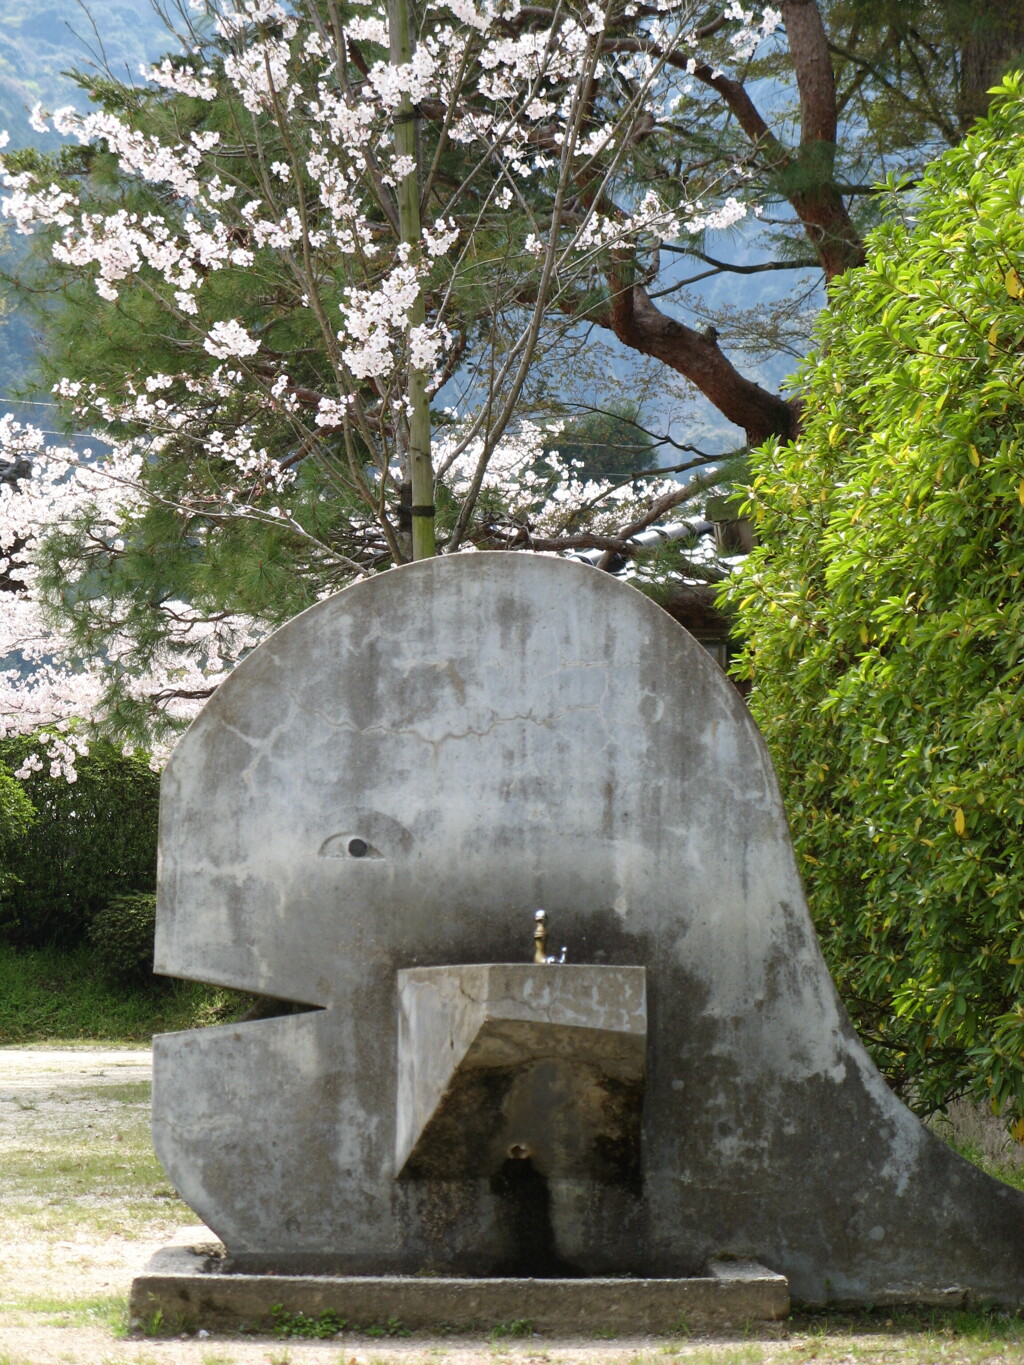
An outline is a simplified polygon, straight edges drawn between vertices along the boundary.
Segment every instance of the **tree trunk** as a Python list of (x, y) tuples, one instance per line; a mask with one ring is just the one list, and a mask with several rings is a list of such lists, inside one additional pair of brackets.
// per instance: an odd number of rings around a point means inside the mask
[(976, 0), (970, 4), (956, 6), (950, 17), (954, 37), (960, 50), (960, 76), (957, 106), (957, 114), (962, 133), (966, 134), (973, 122), (986, 113), (990, 98), (988, 90), (1000, 82), (1006, 71), (1024, 66), (1024, 4), (1019, 0)]
[(834, 181), (837, 123), (836, 87), (828, 39), (816, 0), (784, 0), (781, 8), (799, 93), (801, 110), (801, 137), (797, 160), (817, 175), (813, 188), (794, 191), (789, 198), (822, 265), (827, 282), (865, 260), (863, 244)]
[(659, 310), (643, 288), (615, 278), (611, 280), (611, 301), (605, 314), (595, 319), (611, 329), (623, 344), (657, 359), (688, 379), (732, 422), (744, 429), (748, 444), (757, 445), (774, 435), (794, 440), (799, 426), (797, 406), (741, 375), (719, 347), (714, 330), (697, 331), (676, 320)]
[[(781, 7), (800, 100), (801, 130), (799, 147), (787, 147), (772, 131), (742, 83), (704, 65), (694, 75), (717, 94), (784, 186), (787, 170), (796, 171), (788, 197), (828, 281), (864, 261), (864, 246), (834, 180), (837, 122), (836, 88), (828, 39), (816, 0), (785, 0)], [(744, 429), (749, 445), (760, 444), (772, 435), (795, 440), (800, 426), (800, 404), (772, 393), (742, 375), (720, 349), (713, 329), (696, 331), (658, 309), (645, 290), (631, 282), (628, 261), (621, 267), (613, 266), (608, 275), (610, 301), (603, 313), (591, 313), (593, 319), (610, 328), (624, 345), (658, 359), (693, 383), (729, 420)]]
[[(408, 481), (411, 486), (411, 503), (408, 510), (411, 521), (412, 552), (414, 561), (435, 555), (434, 475), (431, 457), (431, 421), (426, 376), (422, 369), (412, 366), (410, 341), (409, 347), (407, 399), (409, 407), (408, 428)], [(407, 159), (411, 167), (399, 182), (397, 191), (401, 239), (411, 249), (410, 260), (417, 267), (420, 242), (420, 180), (417, 155), (416, 114), (409, 96), (405, 93), (396, 111), (394, 123), (394, 143), (397, 156)], [(412, 45), (408, 0), (388, 0), (391, 64), (404, 67), (411, 61)], [(410, 330), (424, 325), (426, 316), (422, 287), (410, 314)]]

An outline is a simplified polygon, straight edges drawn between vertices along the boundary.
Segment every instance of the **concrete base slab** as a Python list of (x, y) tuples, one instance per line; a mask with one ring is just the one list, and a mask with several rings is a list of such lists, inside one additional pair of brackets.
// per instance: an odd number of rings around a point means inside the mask
[(314, 1318), (328, 1311), (344, 1321), (352, 1331), (399, 1323), (403, 1329), (426, 1331), (489, 1331), (499, 1324), (530, 1322), (534, 1331), (555, 1335), (656, 1334), (685, 1330), (733, 1327), (785, 1318), (790, 1310), (788, 1280), (753, 1261), (713, 1262), (705, 1276), (681, 1279), (604, 1278), (576, 1279), (297, 1276), (234, 1274), (218, 1270), (224, 1250), (208, 1240), (184, 1238), (157, 1253), (145, 1272), (133, 1281), (129, 1305), (133, 1324), (147, 1323), (159, 1314), (164, 1324), (183, 1329), (264, 1330), (275, 1326), (274, 1308)]

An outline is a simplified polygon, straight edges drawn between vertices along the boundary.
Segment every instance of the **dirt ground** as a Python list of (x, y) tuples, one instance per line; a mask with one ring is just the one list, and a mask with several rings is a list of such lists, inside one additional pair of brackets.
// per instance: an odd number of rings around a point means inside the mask
[(126, 1302), (131, 1279), (180, 1227), (197, 1223), (194, 1214), (179, 1202), (154, 1157), (148, 1138), (151, 1057), (148, 1050), (81, 1048), (0, 1048), (0, 1365), (314, 1365), (436, 1365), (613, 1365), (651, 1365), (674, 1357), (691, 1365), (795, 1365), (799, 1362), (978, 1365), (990, 1361), (1024, 1361), (1024, 1347), (1017, 1332), (967, 1336), (948, 1330), (907, 1333), (894, 1320), (857, 1332), (815, 1324), (781, 1325), (721, 1339), (694, 1336), (580, 1341), (519, 1337), (392, 1338), (381, 1342), (353, 1336), (321, 1341), (200, 1334), (189, 1337), (145, 1336), (128, 1332)]

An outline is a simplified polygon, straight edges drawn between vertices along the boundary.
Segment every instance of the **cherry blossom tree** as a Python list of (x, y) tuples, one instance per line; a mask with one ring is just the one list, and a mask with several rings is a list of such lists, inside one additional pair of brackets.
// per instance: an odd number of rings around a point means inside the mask
[[(658, 7), (593, 1), (549, 7), (429, 0), (407, 45), (382, 7), (244, 0), (238, 9), (194, 1), (180, 52), (147, 70), (145, 89), (100, 84), (94, 113), (33, 114), (76, 144), (59, 160), (7, 153), (5, 211), (20, 232), (44, 233), (71, 310), (107, 337), (105, 368), (59, 378), (54, 392), (78, 424), (111, 442), (84, 452), (7, 419), (0, 428), (0, 459), (32, 462), (32, 476), (0, 483), (0, 565), (14, 589), (0, 650), (35, 666), (6, 673), (5, 725), (22, 730), (50, 721), (65, 738), (50, 745), (50, 762), (69, 769), (86, 737), (74, 721), (96, 715), (130, 739), (174, 729), (267, 629), (344, 583), (420, 554), (414, 528), (437, 520), (439, 548), (583, 548), (630, 553), (634, 536), (693, 493), (654, 471), (640, 483), (587, 482), (550, 451), (551, 433), (520, 415), (531, 365), (579, 320), (579, 300), (598, 287), (612, 260), (655, 258), (662, 242), (739, 220), (747, 210), (732, 194), (715, 203), (664, 194), (631, 178), (629, 155), (690, 69), (701, 40), (689, 0), (664, 0)], [(777, 12), (728, 10), (731, 44), (741, 56), (772, 36)]]

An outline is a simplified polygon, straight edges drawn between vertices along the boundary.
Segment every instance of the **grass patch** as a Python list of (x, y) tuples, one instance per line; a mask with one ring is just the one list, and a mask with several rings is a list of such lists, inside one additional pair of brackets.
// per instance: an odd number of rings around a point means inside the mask
[(329, 1310), (316, 1315), (308, 1315), (301, 1311), (289, 1312), (278, 1303), (270, 1307), (274, 1322), (274, 1331), (277, 1336), (317, 1339), (326, 1339), (334, 1337), (345, 1331), (348, 1325), (347, 1320)]
[(190, 1335), (196, 1330), (194, 1317), (187, 1313), (179, 1313), (166, 1316), (160, 1308), (135, 1324), (144, 1337), (155, 1338)]
[(842, 1342), (849, 1345), (861, 1337), (880, 1335), (893, 1338), (910, 1337), (925, 1350), (936, 1351), (941, 1344), (943, 1357), (958, 1358), (955, 1348), (971, 1345), (981, 1348), (997, 1344), (1017, 1346), (1024, 1342), (1024, 1317), (1022, 1313), (980, 1306), (959, 1310), (907, 1306), (849, 1312), (795, 1313), (790, 1320), (790, 1330), (820, 1341)]
[(51, 1241), (113, 1236), (143, 1237), (151, 1227), (194, 1221), (195, 1215), (178, 1199), (156, 1157), (150, 1137), (150, 1082), (56, 1087), (31, 1105), (20, 1104), (4, 1125), (0, 1159), (5, 1177), (0, 1192), (0, 1238), (5, 1246), (16, 1247), (20, 1240)]
[(496, 1323), (492, 1328), (490, 1335), (492, 1341), (508, 1338), (525, 1338), (533, 1335), (533, 1323), (531, 1319), (518, 1319)]
[(9, 1305), (20, 1312), (33, 1314), (41, 1326), (73, 1327), (102, 1327), (109, 1331), (112, 1336), (122, 1338), (129, 1335), (129, 1312), (127, 1295), (111, 1294), (90, 1298), (65, 1300), (51, 1296), (28, 1296)]
[(99, 1042), (106, 1043), (148, 1043), (153, 1034), (229, 1022), (250, 1007), (252, 997), (230, 990), (196, 983), (153, 978), (152, 983), (134, 989), (110, 984), (103, 978), (87, 948), (64, 953), (53, 950), (16, 951), (10, 945), (0, 944), (0, 1046), (39, 1043)]
[(954, 1140), (946, 1136), (939, 1127), (936, 1132), (958, 1153), (987, 1174), (1014, 1188), (1024, 1192), (1024, 1167), (1006, 1162), (1001, 1162), (987, 1157), (979, 1146), (969, 1141)]
[(79, 1094), (96, 1097), (104, 1101), (128, 1105), (149, 1105), (151, 1100), (151, 1081), (139, 1081), (107, 1085), (101, 1084), (77, 1088)]
[(360, 1325), (341, 1317), (335, 1312), (328, 1310), (316, 1315), (308, 1315), (302, 1311), (290, 1312), (279, 1303), (271, 1306), (275, 1335), (283, 1337), (317, 1339), (330, 1339), (347, 1332), (375, 1338), (411, 1336), (411, 1332), (405, 1328), (400, 1319), (392, 1317), (383, 1322)]
[(352, 1330), (372, 1338), (395, 1337), (407, 1337), (411, 1335), (411, 1331), (405, 1327), (401, 1320), (396, 1317), (390, 1317), (384, 1322), (370, 1323), (361, 1327), (354, 1325)]
[[(709, 1358), (714, 1361), (714, 1365), (760, 1365), (766, 1358), (765, 1347), (755, 1344), (731, 1345), (718, 1348)], [(680, 1358), (689, 1364), (694, 1358), (689, 1352)], [(807, 1359), (807, 1352), (799, 1352), (797, 1360)], [(844, 1357), (847, 1361), (851, 1358), (848, 1350)]]

